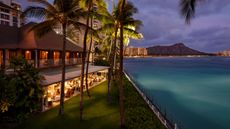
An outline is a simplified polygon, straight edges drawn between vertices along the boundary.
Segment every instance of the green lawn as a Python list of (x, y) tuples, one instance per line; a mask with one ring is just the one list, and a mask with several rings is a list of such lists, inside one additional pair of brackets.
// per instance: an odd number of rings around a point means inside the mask
[(105, 82), (91, 90), (91, 96), (93, 97), (89, 98), (88, 98), (85, 93), (84, 100), (84, 121), (80, 121), (79, 118), (79, 105), (80, 97), (78, 96), (74, 97), (69, 100), (65, 102), (65, 115), (61, 117), (57, 116), (58, 111), (58, 107), (56, 107), (50, 110), (35, 116), (22, 123), (18, 128), (21, 129), (118, 129), (119, 127), (119, 108), (117, 104), (108, 104), (107, 99), (107, 82)]
[(128, 80), (127, 78), (124, 79), (125, 87), (125, 109), (125, 115), (126, 125), (128, 129), (165, 129), (165, 128), (158, 119), (139, 94), (136, 90)]
[[(112, 88), (112, 102), (110, 105), (107, 101), (107, 81), (94, 88), (91, 91), (92, 98), (88, 98), (85, 94), (84, 101), (84, 121), (79, 121), (79, 103), (80, 97), (78, 96), (74, 97), (69, 100), (65, 102), (65, 115), (61, 117), (57, 116), (58, 110), (58, 106), (52, 109), (43, 113), (31, 117), (20, 125), (17, 129), (119, 129), (119, 115), (118, 92), (118, 86), (114, 85)], [(126, 79), (125, 82), (125, 92), (126, 96), (125, 107), (126, 108), (125, 113), (126, 124), (128, 129), (165, 129), (156, 117), (148, 107), (147, 105), (138, 93)]]

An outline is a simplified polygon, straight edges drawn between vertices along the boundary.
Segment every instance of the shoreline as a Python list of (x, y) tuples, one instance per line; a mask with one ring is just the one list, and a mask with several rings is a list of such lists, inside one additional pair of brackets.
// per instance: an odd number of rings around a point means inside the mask
[(164, 114), (163, 116), (162, 110), (161, 112), (159, 108), (158, 107), (158, 106), (151, 102), (151, 101), (139, 88), (133, 81), (130, 76), (125, 70), (124, 72), (125, 76), (132, 85), (136, 90), (138, 93), (146, 103), (152, 111), (157, 117), (162, 124), (168, 129), (180, 129), (178, 128), (176, 122), (174, 125), (168, 118), (167, 120), (167, 116), (166, 118)]
[(184, 55), (178, 56), (180, 55), (176, 56), (126, 56), (123, 58), (147, 58), (162, 57), (168, 58), (173, 57), (171, 58), (178, 57), (185, 57), (189, 58), (200, 57), (229, 57), (230, 59), (230, 56), (226, 56), (212, 55), (214, 56), (206, 55)]

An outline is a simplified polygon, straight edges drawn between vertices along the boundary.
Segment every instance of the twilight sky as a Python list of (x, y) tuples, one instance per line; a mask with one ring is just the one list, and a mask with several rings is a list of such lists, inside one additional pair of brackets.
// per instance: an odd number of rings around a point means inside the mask
[[(184, 20), (180, 15), (179, 10), (179, 0), (130, 0), (136, 5), (139, 10), (139, 12), (135, 17), (142, 20), (144, 25), (140, 30), (144, 36), (144, 40), (138, 41), (131, 41), (130, 46), (140, 46), (147, 47), (157, 45), (170, 45), (174, 43), (183, 42), (188, 46), (202, 51), (209, 52), (215, 52), (225, 50), (227, 49), (230, 50), (230, 0), (206, 0), (203, 2), (198, 3), (197, 11), (196, 16), (192, 21), (191, 25), (185, 25)], [(16, 0), (22, 2), (24, 7), (28, 5), (27, 0)]]

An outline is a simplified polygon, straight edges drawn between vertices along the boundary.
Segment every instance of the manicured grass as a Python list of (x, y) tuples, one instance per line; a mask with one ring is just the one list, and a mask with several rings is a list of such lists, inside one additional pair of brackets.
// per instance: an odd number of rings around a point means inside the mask
[[(61, 117), (57, 115), (58, 111), (58, 106), (50, 110), (34, 116), (22, 123), (17, 129), (119, 129), (119, 117), (118, 88), (117, 84), (112, 87), (112, 103), (109, 104), (107, 101), (107, 81), (94, 88), (90, 90), (92, 96), (90, 99), (85, 93), (84, 102), (84, 121), (79, 121), (79, 103), (80, 97), (78, 96), (74, 97), (69, 100), (65, 102), (65, 115)], [(164, 129), (164, 127), (148, 107), (147, 105), (131, 84), (125, 78), (125, 92), (126, 96), (125, 101), (125, 116), (127, 129)]]
[(61, 117), (57, 115), (58, 111), (58, 107), (56, 107), (50, 110), (40, 114), (34, 116), (22, 123), (18, 128), (19, 129), (118, 129), (119, 127), (119, 108), (117, 104), (109, 104), (107, 101), (107, 82), (105, 82), (91, 90), (91, 96), (93, 97), (89, 98), (85, 93), (84, 100), (84, 121), (80, 121), (79, 118), (79, 105), (80, 97), (78, 96), (74, 97), (69, 100), (65, 102), (65, 115)]
[(165, 129), (165, 128), (158, 119), (142, 98), (138, 93), (136, 90), (128, 80), (127, 78), (124, 79), (125, 89), (125, 115), (126, 125), (128, 129)]

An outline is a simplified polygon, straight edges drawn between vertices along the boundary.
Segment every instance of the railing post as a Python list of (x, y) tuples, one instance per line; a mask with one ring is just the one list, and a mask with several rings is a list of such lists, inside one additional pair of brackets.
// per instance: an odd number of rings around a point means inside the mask
[(176, 122), (174, 125), (174, 129), (178, 129)]

